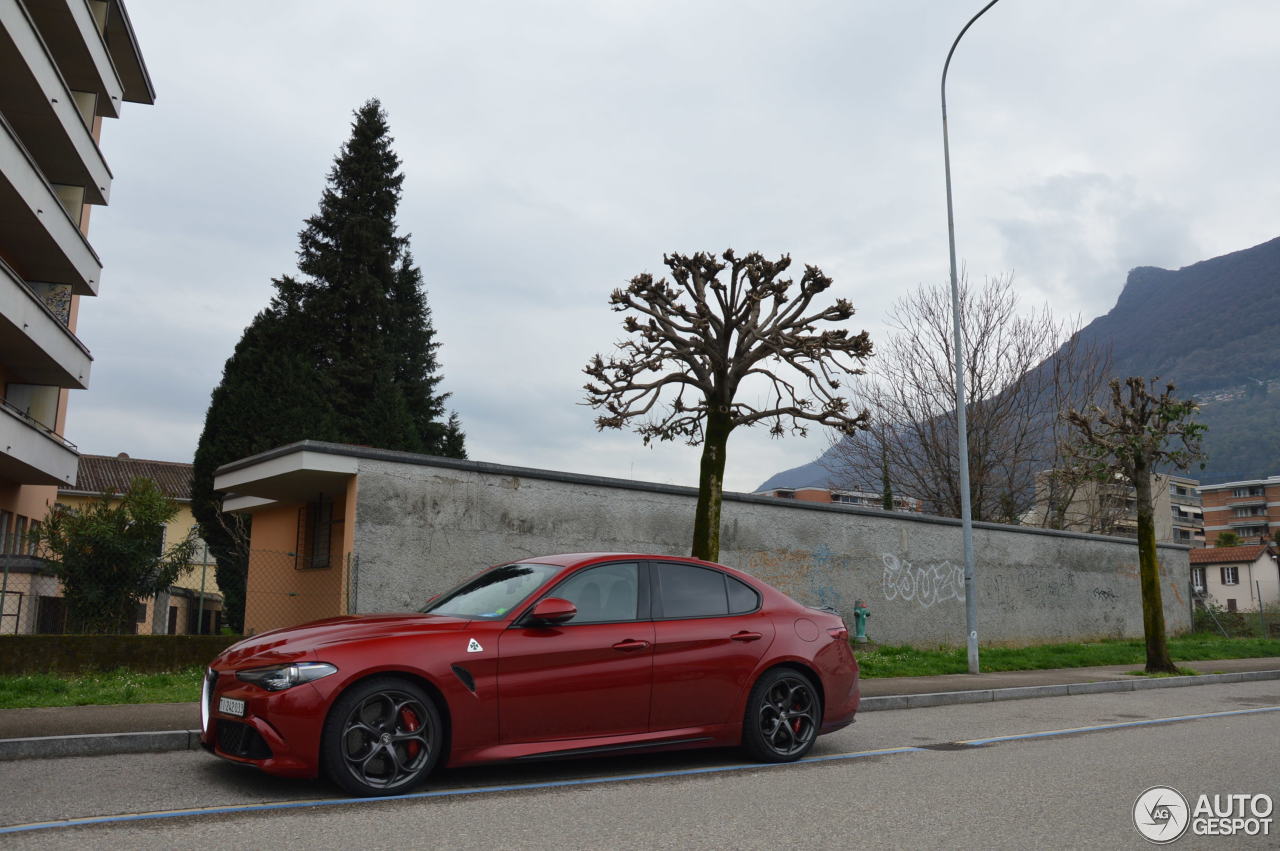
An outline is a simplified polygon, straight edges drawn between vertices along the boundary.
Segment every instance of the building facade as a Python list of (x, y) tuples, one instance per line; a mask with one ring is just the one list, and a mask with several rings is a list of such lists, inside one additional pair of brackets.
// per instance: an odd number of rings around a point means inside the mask
[[(815, 487), (803, 487), (801, 488), (779, 488), (754, 492), (754, 495), (767, 496), (783, 499), (794, 499), (802, 502), (853, 505), (877, 509), (883, 508), (883, 494), (866, 491), (835, 490)], [(922, 512), (921, 501), (913, 497), (893, 496), (894, 511)]]
[[(0, 0), (0, 562), (11, 569), (34, 566), (27, 533), (45, 517), (60, 487), (76, 483), (78, 451), (64, 436), (69, 391), (88, 387), (92, 355), (76, 334), (80, 298), (98, 295), (102, 262), (87, 238), (91, 208), (108, 202), (113, 175), (99, 147), (104, 118), (119, 118), (124, 102), (152, 104), (154, 91), (122, 0)], [(8, 598), (0, 598), (0, 632), (11, 628)]]
[[(152, 480), (163, 494), (178, 504), (177, 514), (166, 525), (159, 546), (166, 549), (186, 539), (198, 527), (191, 511), (191, 464), (130, 458), (126, 453), (115, 456), (81, 455), (75, 483), (57, 489), (57, 503), (76, 509), (125, 492), (136, 478)], [(214, 559), (202, 543), (187, 569), (166, 592), (139, 604), (134, 624), (122, 625), (122, 631), (140, 634), (217, 634), (222, 624), (223, 599), (216, 582)], [(3, 581), (3, 596), (7, 601), (5, 618), (0, 624), (0, 634), (57, 634), (68, 630), (67, 609), (58, 580), (45, 569), (41, 560), (33, 557), (11, 565)]]
[[(1137, 538), (1137, 501), (1135, 488), (1121, 480), (1106, 482), (1087, 481), (1065, 485), (1050, 472), (1037, 475), (1034, 507), (1023, 517), (1024, 524), (1098, 534)], [(1193, 547), (1205, 547), (1204, 520), (1196, 480), (1177, 475), (1155, 474), (1151, 477), (1156, 541), (1178, 543)]]
[(1203, 604), (1217, 605), (1227, 612), (1250, 611), (1280, 603), (1280, 568), (1275, 550), (1269, 545), (1264, 544), (1195, 550), (1190, 553), (1191, 586), (1196, 599)]
[(1280, 528), (1280, 476), (1271, 476), (1267, 478), (1200, 486), (1198, 491), (1202, 499), (1206, 537), (1210, 545), (1215, 544), (1219, 534), (1225, 531), (1235, 532), (1241, 544), (1262, 544), (1275, 541)]

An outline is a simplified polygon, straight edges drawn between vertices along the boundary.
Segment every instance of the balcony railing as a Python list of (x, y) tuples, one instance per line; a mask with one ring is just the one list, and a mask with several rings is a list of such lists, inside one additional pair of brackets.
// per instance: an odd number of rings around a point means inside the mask
[(73, 443), (67, 440), (45, 424), (30, 416), (27, 412), (4, 399), (0, 399), (0, 408), (28, 424), (48, 438), (69, 450), (78, 454), (78, 447)]
[(68, 285), (58, 285), (59, 291), (44, 298), (32, 288), (26, 281), (0, 257), (0, 270), (8, 274), (50, 318), (58, 324), (72, 342), (86, 355), (92, 357), (90, 351), (69, 327), (71, 290)]

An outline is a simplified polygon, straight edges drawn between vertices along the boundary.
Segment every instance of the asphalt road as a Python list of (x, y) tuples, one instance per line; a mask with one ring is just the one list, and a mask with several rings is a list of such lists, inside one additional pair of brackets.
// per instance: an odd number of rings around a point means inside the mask
[[(0, 834), (0, 846), (19, 848), (406, 848), (710, 848), (1149, 848), (1133, 826), (1131, 810), (1138, 795), (1152, 785), (1170, 785), (1187, 796), (1264, 792), (1280, 804), (1280, 683), (1273, 681), (868, 713), (852, 728), (822, 739), (808, 761), (779, 768), (745, 764), (731, 752), (717, 751), (459, 770), (439, 774), (417, 798), (343, 803), (327, 784), (272, 779), (195, 752), (0, 763), (0, 823), (6, 825), (202, 808), (324, 801), (322, 805), (173, 816)], [(1174, 848), (1280, 847), (1279, 811), (1270, 836), (1249, 837), (1183, 837)], [(1060, 735), (1033, 736), (1069, 728), (1102, 728)], [(1002, 737), (1016, 738), (976, 745), (958, 743)], [(1138, 723), (1204, 715), (1212, 716), (1165, 723)]]

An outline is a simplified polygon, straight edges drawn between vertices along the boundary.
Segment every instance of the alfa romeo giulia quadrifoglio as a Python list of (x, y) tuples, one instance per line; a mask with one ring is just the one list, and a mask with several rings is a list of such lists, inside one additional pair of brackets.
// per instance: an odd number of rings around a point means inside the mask
[(408, 792), (435, 768), (505, 760), (570, 757), (740, 745), (752, 759), (769, 762), (795, 761), (810, 751), (817, 736), (851, 724), (859, 703), (858, 671), (843, 620), (832, 610), (806, 607), (756, 578), (725, 566), (691, 559), (649, 555), (592, 553), (538, 557), (496, 566), (429, 602), (421, 612), (338, 617), (254, 635), (228, 648), (208, 667), (202, 697), (202, 743), (215, 755), (277, 775), (308, 778), (325, 775), (355, 795), (387, 795)]

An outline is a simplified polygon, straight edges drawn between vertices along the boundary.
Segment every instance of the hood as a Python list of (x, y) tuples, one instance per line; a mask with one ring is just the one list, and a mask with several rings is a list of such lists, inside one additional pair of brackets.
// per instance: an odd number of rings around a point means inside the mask
[(387, 613), (336, 617), (300, 625), (273, 630), (249, 637), (232, 645), (213, 661), (215, 668), (238, 667), (247, 663), (266, 666), (316, 658), (317, 651), (327, 646), (370, 638), (380, 638), (398, 635), (414, 635), (461, 630), (469, 623), (469, 619), (418, 613)]

